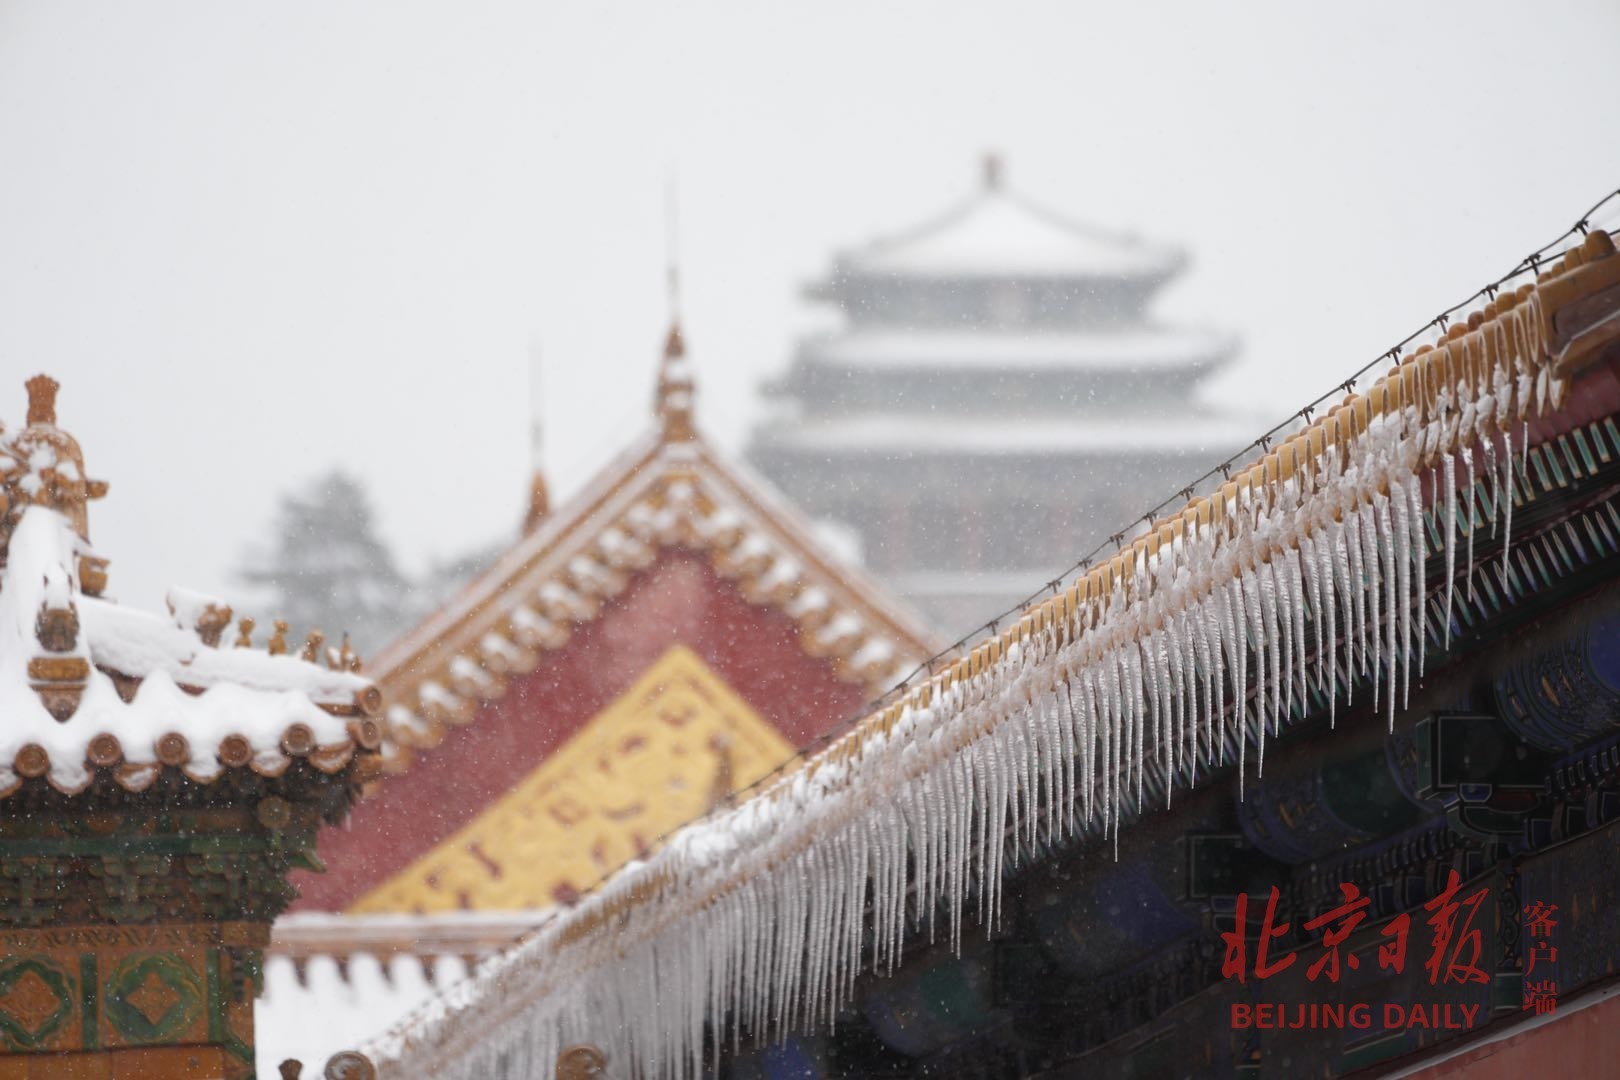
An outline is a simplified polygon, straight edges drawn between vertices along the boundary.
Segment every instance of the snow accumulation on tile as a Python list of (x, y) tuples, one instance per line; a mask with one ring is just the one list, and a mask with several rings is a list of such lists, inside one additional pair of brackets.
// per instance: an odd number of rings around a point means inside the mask
[(328, 772), (341, 768), (359, 745), (375, 746), (381, 729), (367, 716), (381, 704), (374, 686), (350, 670), (218, 643), (229, 627), (230, 609), (222, 603), (183, 589), (170, 593), (171, 617), (126, 609), (99, 595), (107, 566), (84, 539), (85, 502), (105, 487), (85, 482), (76, 442), (54, 426), (54, 382), (33, 379), (30, 424), (10, 439), (0, 434), (0, 718), (0, 797), (14, 792), (29, 778), (41, 776), (63, 793), (82, 791), (104, 767), (127, 789), (138, 790), (154, 781), (163, 766), (176, 766), (197, 782), (212, 781), (227, 767), (246, 767), (275, 776), (301, 755)]
[(546, 909), (514, 912), (442, 912), (431, 915), (305, 913), (282, 916), (275, 925), (264, 966), (264, 991), (255, 1003), (255, 1043), (259, 1080), (280, 1080), (279, 1063), (289, 1057), (318, 1061), (379, 1034), (467, 977), (471, 965), (547, 921), (555, 912)]
[(452, 955), (428, 959), (408, 954), (381, 955), (360, 953), (339, 960), (330, 956), (315, 956), (304, 962), (301, 975), (293, 959), (272, 954), (265, 961), (263, 990), (254, 1007), (255, 1051), (258, 1080), (280, 1080), (279, 1062), (291, 1057), (313, 1062), (356, 1045), (356, 1041), (383, 1030), (464, 979), (468, 970), (462, 958)]
[[(616, 1076), (696, 1078), (708, 1057), (740, 1037), (767, 1040), (825, 1026), (850, 999), (859, 973), (892, 971), (912, 934), (959, 945), (968, 911), (990, 933), (998, 921), (1004, 868), (1048, 845), (1079, 837), (1117, 844), (1121, 828), (1223, 767), (1263, 770), (1267, 743), (1304, 716), (1329, 716), (1347, 699), (1391, 723), (1453, 619), (1451, 579), (1480, 528), (1513, 543), (1512, 505), (1526, 495), (1525, 453), (1532, 421), (1556, 418), (1569, 377), (1615, 337), (1611, 326), (1591, 323), (1574, 338), (1555, 317), (1620, 289), (1620, 261), (1606, 235), (1597, 234), (1538, 283), (1504, 295), (1358, 395), (1324, 411), (1209, 495), (1196, 498), (1009, 626), (867, 716), (845, 737), (744, 804), (681, 830), (644, 862), (631, 862), (593, 893), (366, 1048), (401, 1074), (472, 1080), (493, 1074), (545, 1075), (562, 1047), (582, 1042), (600, 1047)], [(1472, 466), (1496, 495), (1461, 508), (1452, 478)], [(1425, 579), (1430, 557), (1444, 560), (1447, 584), (1430, 596)]]

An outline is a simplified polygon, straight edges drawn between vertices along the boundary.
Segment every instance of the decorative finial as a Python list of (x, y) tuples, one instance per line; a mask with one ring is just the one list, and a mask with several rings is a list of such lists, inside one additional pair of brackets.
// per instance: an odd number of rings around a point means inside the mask
[(684, 339), (678, 321), (672, 321), (667, 337), (657, 385), (656, 408), (665, 441), (686, 441), (695, 437), (692, 412), (695, 389), (689, 364), (685, 357)]
[(27, 424), (32, 425), (55, 425), (56, 419), (55, 406), (59, 383), (48, 375), (38, 374), (25, 383), (29, 399), (27, 415)]
[(982, 158), (982, 176), (985, 189), (991, 191), (999, 190), (1002, 185), (1002, 160), (999, 154), (992, 152), (986, 152)]
[[(10, 530), (23, 507), (31, 505), (52, 508), (67, 517), (80, 537), (88, 540), (87, 502), (105, 496), (107, 483), (85, 477), (83, 454), (75, 438), (57, 426), (56, 406), (59, 383), (42, 373), (24, 382), (28, 395), (27, 425), (12, 440), (0, 464), (0, 502), (7, 510), (0, 522), (0, 553), (9, 545)], [(104, 576), (104, 562), (89, 566), (92, 587)]]
[(531, 482), (528, 505), (525, 516), (524, 527), (525, 534), (533, 531), (549, 515), (549, 487), (542, 471), (537, 470), (531, 473)]
[(671, 320), (660, 368), (655, 405), (665, 441), (685, 441), (695, 437), (692, 412), (695, 389), (690, 368), (685, 358), (685, 346), (680, 326), (678, 238), (677, 216), (678, 204), (674, 172), (671, 168), (666, 185), (666, 221), (668, 250), (667, 285)]
[(540, 355), (538, 344), (530, 341), (530, 428), (531, 480), (529, 498), (523, 526), (524, 534), (532, 532), (549, 513), (549, 489), (545, 478), (543, 464), (542, 413), (539, 387), (541, 382)]

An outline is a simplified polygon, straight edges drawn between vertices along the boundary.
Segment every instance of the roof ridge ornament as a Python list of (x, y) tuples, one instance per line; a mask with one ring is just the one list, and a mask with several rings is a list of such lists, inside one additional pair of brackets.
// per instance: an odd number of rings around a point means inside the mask
[(540, 525), (550, 512), (550, 495), (544, 469), (542, 413), (540, 393), (541, 371), (541, 359), (538, 345), (532, 340), (530, 345), (529, 384), (530, 426), (530, 490), (522, 532), (527, 535)]
[[(48, 375), (42, 373), (27, 380), (28, 405), (26, 425), (8, 440), (0, 433), (0, 564), (4, 563), (11, 532), (27, 506), (44, 506), (64, 514), (82, 539), (88, 540), (87, 502), (103, 497), (109, 488), (105, 481), (87, 478), (82, 450), (74, 437), (57, 425), (56, 402), (60, 384)], [(105, 562), (87, 552), (81, 572), (87, 592), (98, 594), (104, 581)]]
[(673, 317), (667, 334), (658, 379), (656, 399), (656, 414), (660, 422), (662, 438), (666, 442), (691, 441), (696, 437), (693, 416), (695, 386), (678, 317)]
[(27, 380), (25, 386), (28, 396), (28, 403), (26, 424), (31, 425), (56, 425), (55, 406), (56, 398), (60, 384), (48, 375), (41, 373)]
[(981, 162), (983, 187), (987, 191), (1000, 191), (1003, 185), (1003, 161), (1001, 155), (994, 151), (987, 151), (982, 155)]
[(680, 295), (678, 237), (678, 199), (674, 174), (671, 170), (666, 180), (666, 228), (667, 256), (666, 283), (670, 322), (660, 366), (655, 401), (655, 410), (660, 426), (661, 439), (665, 443), (692, 441), (696, 437), (693, 416), (695, 386), (690, 365), (685, 356), (685, 346), (680, 324)]

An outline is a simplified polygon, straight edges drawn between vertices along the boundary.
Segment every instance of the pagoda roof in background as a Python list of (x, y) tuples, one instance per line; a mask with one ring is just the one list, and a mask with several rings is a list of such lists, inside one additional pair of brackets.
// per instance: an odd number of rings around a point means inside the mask
[(1183, 251), (1155, 244), (1129, 233), (1111, 231), (1069, 219), (1006, 187), (997, 158), (985, 159), (982, 183), (974, 193), (934, 219), (916, 227), (840, 254), (835, 262), (837, 275), (962, 279), (1020, 279), (1169, 278), (1186, 263)]

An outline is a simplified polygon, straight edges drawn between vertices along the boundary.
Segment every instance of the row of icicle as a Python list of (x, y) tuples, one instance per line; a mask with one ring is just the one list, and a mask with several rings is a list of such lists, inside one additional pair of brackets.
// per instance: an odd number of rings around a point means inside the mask
[[(1548, 354), (1551, 312), (1538, 289), (1526, 285), (1409, 358), (1367, 393), (1331, 410), (1206, 498), (1197, 499), (1045, 604), (757, 798), (675, 835), (665, 849), (617, 874), (596, 894), (375, 1046), (410, 1074), (465, 1078), (547, 1075), (561, 1046), (583, 1042), (602, 1047), (617, 1077), (697, 1077), (713, 1054), (745, 1037), (766, 1041), (834, 1022), (863, 970), (892, 971), (909, 931), (959, 944), (967, 906), (990, 932), (999, 917), (1004, 864), (1079, 833), (1117, 838), (1121, 824), (1226, 763), (1262, 771), (1267, 744), (1291, 718), (1347, 704), (1358, 681), (1391, 725), (1425, 666), (1425, 502), (1439, 517), (1447, 637), (1458, 559), (1470, 562), (1479, 521), (1474, 480), (1484, 480), (1505, 570), (1514, 492), (1531, 418), (1557, 406), (1567, 373)], [(1588, 262), (1613, 250), (1603, 235), (1570, 262)]]

